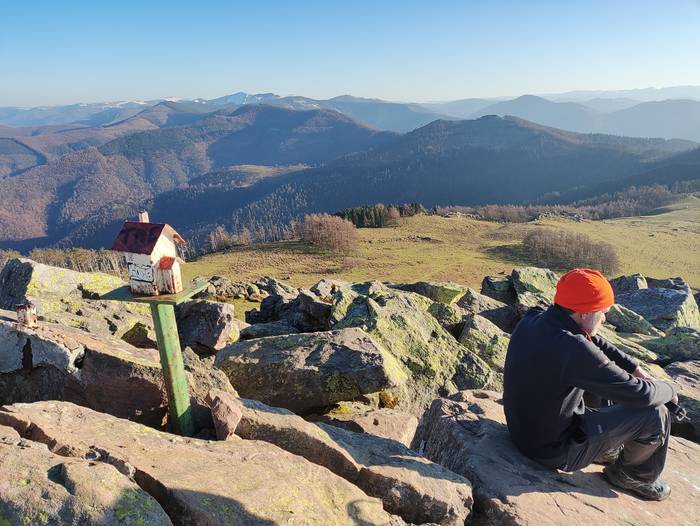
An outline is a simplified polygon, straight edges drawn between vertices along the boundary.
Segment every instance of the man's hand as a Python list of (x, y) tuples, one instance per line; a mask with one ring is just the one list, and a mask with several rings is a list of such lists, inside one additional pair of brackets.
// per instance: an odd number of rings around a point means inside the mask
[(638, 366), (632, 374), (634, 376), (643, 379), (652, 379), (652, 377), (647, 374)]
[(671, 402), (677, 405), (679, 404), (679, 399), (677, 394), (675, 394), (673, 398), (672, 397)]

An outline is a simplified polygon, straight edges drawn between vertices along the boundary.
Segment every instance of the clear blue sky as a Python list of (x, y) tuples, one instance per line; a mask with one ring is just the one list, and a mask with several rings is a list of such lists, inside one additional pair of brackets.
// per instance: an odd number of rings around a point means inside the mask
[(0, 106), (53, 104), (175, 96), (211, 98), (238, 91), (304, 95), (321, 99), (343, 94), (389, 99), (421, 101), (568, 91), (576, 89), (620, 89), (700, 84), (700, 0), (508, 1), (431, 0), (267, 1), (143, 1), (1, 0), (0, 5)]

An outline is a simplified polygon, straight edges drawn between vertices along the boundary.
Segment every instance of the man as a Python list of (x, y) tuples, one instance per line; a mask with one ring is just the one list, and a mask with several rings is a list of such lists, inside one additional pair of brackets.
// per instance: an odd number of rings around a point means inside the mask
[[(504, 406), (508, 427), (513, 441), (524, 454), (546, 467), (570, 471), (578, 470), (593, 462), (610, 463), (603, 471), (610, 482), (649, 500), (663, 500), (670, 495), (670, 486), (658, 478), (664, 467), (670, 431), (669, 415), (664, 403), (677, 400), (674, 384), (649, 378), (630, 357), (596, 335), (614, 301), (612, 287), (600, 272), (589, 269), (573, 269), (559, 280), (553, 305), (546, 310), (534, 308), (527, 312), (514, 331), (508, 348), (504, 371)], [(598, 408), (586, 407), (583, 393), (612, 402), (610, 406)]]

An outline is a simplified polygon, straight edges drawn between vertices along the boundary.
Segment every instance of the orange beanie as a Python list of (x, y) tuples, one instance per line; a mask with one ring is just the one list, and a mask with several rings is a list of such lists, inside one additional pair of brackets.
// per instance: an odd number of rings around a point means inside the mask
[(608, 280), (598, 271), (585, 268), (578, 268), (568, 272), (561, 277), (557, 284), (554, 302), (563, 307), (582, 313), (594, 312), (606, 309), (614, 304), (614, 293)]

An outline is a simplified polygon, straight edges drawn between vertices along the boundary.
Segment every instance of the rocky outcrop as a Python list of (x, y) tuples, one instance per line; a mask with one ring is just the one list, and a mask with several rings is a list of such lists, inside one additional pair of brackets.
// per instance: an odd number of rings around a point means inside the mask
[[(135, 348), (118, 339), (105, 337), (98, 339), (82, 331), (42, 322), (36, 330), (19, 327), (8, 317), (9, 313), (0, 311), (0, 404), (53, 399), (69, 401), (123, 418), (127, 418), (154, 427), (161, 427), (166, 423), (167, 401), (159, 355), (156, 350)], [(196, 428), (212, 428), (212, 423), (205, 397), (211, 388), (217, 388), (234, 392), (223, 372), (196, 365), (186, 368)]]
[(429, 458), (466, 477), (474, 483), (475, 515), (472, 520), (481, 525), (600, 524), (654, 526), (661, 522), (665, 525), (688, 525), (700, 505), (696, 482), (700, 477), (700, 445), (681, 438), (672, 437), (663, 478), (672, 486), (672, 494), (669, 500), (662, 502), (644, 502), (609, 485), (601, 475), (601, 466), (594, 464), (578, 472), (568, 473), (545, 469), (520, 454), (510, 440), (498, 394), (493, 392), (474, 391), (457, 394), (453, 399), (436, 399), (422, 418), (414, 442), (414, 448)]
[(700, 360), (692, 360), (694, 361), (680, 362), (673, 363), (666, 367), (665, 371), (674, 382), (680, 386), (679, 401), (687, 413), (688, 419), (683, 422), (674, 422), (673, 427), (673, 432), (684, 437), (700, 441)]
[(357, 402), (342, 402), (330, 411), (322, 415), (310, 415), (306, 417), (309, 421), (321, 422), (351, 431), (370, 434), (399, 442), (409, 447), (412, 441), (419, 419), (413, 415), (392, 409), (386, 408), (378, 408)]
[(276, 321), (263, 323), (256, 323), (246, 327), (240, 331), (240, 340), (247, 340), (272, 336), (278, 336), (288, 334), (294, 334), (299, 333), (298, 329), (285, 320), (280, 320)]
[(287, 524), (292, 519), (299, 524), (398, 524), (402, 522), (383, 511), (380, 500), (370, 497), (352, 484), (324, 468), (266, 442), (237, 439), (215, 442), (177, 437), (131, 422), (119, 419), (64, 402), (43, 402), (32, 404), (18, 404), (0, 409), (0, 425), (10, 425), (26, 439), (46, 443), (55, 453), (74, 458), (91, 458), (95, 463), (110, 464), (123, 473), (131, 474), (140, 487), (155, 499), (176, 524), (228, 525), (233, 524)]
[(429, 306), (428, 311), (446, 331), (456, 337), (460, 334), (463, 323), (461, 310), (455, 305), (436, 302)]
[(246, 322), (254, 324), (283, 321), (295, 328), (299, 332), (310, 332), (325, 331), (330, 329), (331, 304), (323, 301), (320, 297), (310, 291), (300, 290), (290, 292), (278, 286), (272, 290), (277, 290), (280, 294), (271, 294), (262, 301), (260, 309), (246, 312)]
[(226, 347), (217, 354), (215, 365), (225, 373), (242, 396), (299, 412), (306, 412), (312, 409), (331, 405), (341, 401), (356, 400), (369, 393), (374, 393), (398, 386), (406, 381), (406, 376), (396, 362), (395, 358), (378, 345), (373, 338), (359, 328), (350, 328), (343, 330), (280, 336), (243, 341)]
[(428, 311), (431, 301), (422, 296), (389, 288), (378, 282), (353, 285), (353, 290), (356, 295), (350, 303), (343, 304), (343, 309), (337, 308), (338, 304), (334, 304), (334, 314), (341, 317), (333, 328), (359, 327), (366, 331), (375, 341), (393, 357), (398, 365), (398, 372), (407, 379), (389, 393), (385, 399), (384, 406), (393, 407), (418, 415), (438, 392), (449, 393), (457, 390), (454, 378), (458, 373), (475, 387), (484, 387), (492, 380), (492, 373), (484, 361), (471, 353), (443, 328)]
[(209, 296), (213, 297), (219, 301), (228, 301), (236, 299), (245, 299), (249, 301), (262, 301), (269, 293), (261, 291), (256, 284), (244, 282), (236, 282), (221, 276), (212, 276), (209, 280), (209, 285), (206, 292)]
[[(120, 338), (125, 336), (141, 346), (146, 345), (146, 339), (154, 339), (151, 316), (148, 305), (141, 304), (99, 300), (99, 296), (125, 284), (120, 279), (111, 275), (99, 273), (83, 273), (41, 264), (28, 259), (21, 258), (8, 261), (0, 273), (0, 309), (14, 311), (16, 303), (33, 302), (36, 306), (40, 320), (79, 329), (99, 337), (106, 336), (114, 336)], [(146, 334), (145, 338), (139, 338), (141, 343), (130, 334), (136, 326), (142, 326), (141, 332)]]
[(368, 494), (382, 499), (385, 510), (415, 524), (463, 524), (471, 508), (471, 488), (468, 481), (421, 457), (398, 442), (364, 434), (356, 433), (321, 423), (317, 425), (306, 421), (286, 410), (269, 406), (253, 400), (237, 399), (225, 394), (218, 399), (227, 401), (227, 413), (240, 411), (241, 418), (235, 429), (238, 436), (246, 439), (273, 443), (281, 448), (322, 466), (355, 484)]
[(457, 305), (462, 310), (463, 314), (470, 315), (479, 315), (488, 320), (500, 328), (501, 330), (509, 333), (512, 332), (519, 319), (517, 312), (510, 306), (483, 294), (478, 293), (472, 289), (470, 287), (465, 294), (458, 300)]
[(536, 267), (523, 267), (514, 269), (511, 274), (511, 280), (516, 293), (514, 308), (521, 318), (530, 308), (537, 307), (546, 308), (552, 303), (556, 291), (557, 275), (550, 270)]
[(77, 524), (122, 524), (126, 526), (163, 525), (173, 526), (171, 521), (157, 501), (131, 480), (127, 474), (121, 473), (113, 466), (107, 463), (90, 461), (78, 458), (66, 458), (53, 453), (43, 444), (22, 439), (16, 431), (10, 427), (0, 426), (0, 524), (9, 526), (49, 524), (57, 526), (67, 526)]
[(619, 331), (625, 333), (636, 333), (657, 336), (663, 336), (663, 332), (656, 328), (642, 316), (621, 305), (614, 304), (606, 314), (606, 321), (615, 327)]
[(459, 298), (463, 296), (466, 291), (464, 286), (452, 283), (448, 283), (426, 282), (421, 282), (406, 284), (390, 284), (389, 286), (396, 289), (415, 293), (423, 296), (435, 302), (443, 303), (449, 305), (456, 302)]
[(685, 327), (678, 327), (672, 329), (664, 336), (656, 338), (649, 338), (644, 341), (643, 345), (657, 354), (659, 359), (662, 363), (666, 363), (675, 361), (700, 360), (700, 333), (696, 330)]
[(177, 305), (175, 311), (181, 345), (190, 347), (197, 351), (204, 352), (216, 352), (228, 344), (237, 341), (239, 336), (238, 328), (234, 321), (234, 308), (233, 304), (215, 302), (203, 300), (190, 300)]
[(613, 290), (616, 297), (619, 294), (626, 293), (648, 288), (648, 286), (646, 278), (640, 274), (634, 274), (630, 275), (625, 275), (609, 280)]
[(485, 295), (508, 305), (513, 305), (516, 298), (516, 292), (511, 279), (510, 276), (487, 276), (482, 280), (481, 289), (481, 294)]
[(510, 342), (510, 336), (486, 318), (479, 315), (469, 315), (464, 317), (464, 327), (459, 339), (462, 344), (473, 353), (481, 358), (490, 366), (492, 370), (502, 373), (503, 371), (507, 349)]
[(668, 288), (649, 288), (616, 295), (616, 302), (621, 305), (641, 315), (655, 327), (666, 332), (674, 327), (687, 327), (700, 330), (700, 312), (693, 296), (687, 291)]

